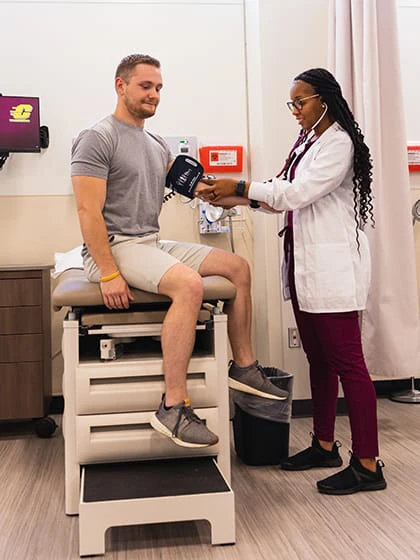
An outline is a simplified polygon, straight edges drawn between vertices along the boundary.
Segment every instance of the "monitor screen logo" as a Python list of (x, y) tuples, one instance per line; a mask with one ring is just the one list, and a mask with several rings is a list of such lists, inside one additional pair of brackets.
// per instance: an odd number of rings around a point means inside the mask
[(20, 104), (11, 108), (10, 113), (11, 119), (10, 117), (9, 122), (18, 123), (16, 122), (23, 123), (30, 123), (30, 118), (33, 110), (33, 106), (29, 104)]

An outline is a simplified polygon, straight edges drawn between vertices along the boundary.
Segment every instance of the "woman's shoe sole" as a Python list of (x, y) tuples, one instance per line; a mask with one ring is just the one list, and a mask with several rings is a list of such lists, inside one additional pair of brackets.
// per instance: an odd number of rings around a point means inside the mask
[(385, 489), (387, 485), (385, 480), (380, 481), (372, 483), (363, 483), (351, 488), (347, 489), (335, 489), (318, 487), (319, 492), (322, 493), (332, 495), (347, 495), (355, 493), (362, 491), (372, 491), (381, 490)]

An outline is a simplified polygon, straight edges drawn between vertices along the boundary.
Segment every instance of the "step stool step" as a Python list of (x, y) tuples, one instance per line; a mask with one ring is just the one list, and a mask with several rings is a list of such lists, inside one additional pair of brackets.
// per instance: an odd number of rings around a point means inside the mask
[(227, 492), (231, 491), (218, 469), (212, 457), (202, 457), (198, 458), (191, 458), (100, 464), (84, 465), (85, 475), (83, 497), (85, 503), (91, 502), (146, 498), (198, 494)]

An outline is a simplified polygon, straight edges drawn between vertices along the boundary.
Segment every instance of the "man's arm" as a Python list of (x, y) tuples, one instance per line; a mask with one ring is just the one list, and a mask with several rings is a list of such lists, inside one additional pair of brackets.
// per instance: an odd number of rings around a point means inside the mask
[[(72, 181), (82, 235), (87, 247), (99, 270), (101, 278), (107, 277), (118, 271), (118, 267), (112, 254), (108, 238), (108, 234), (102, 212), (105, 203), (106, 191), (106, 179), (84, 176), (73, 176)], [(128, 308), (129, 300), (133, 299), (128, 286), (123, 277), (120, 275), (108, 282), (99, 282), (105, 305), (109, 308)]]

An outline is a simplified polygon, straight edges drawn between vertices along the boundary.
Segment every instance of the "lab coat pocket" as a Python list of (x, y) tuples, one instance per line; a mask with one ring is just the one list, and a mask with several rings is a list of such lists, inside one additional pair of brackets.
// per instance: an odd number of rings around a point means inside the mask
[(307, 247), (307, 275), (308, 285), (312, 285), (310, 289), (314, 298), (326, 302), (337, 303), (341, 300), (347, 300), (354, 297), (355, 293), (355, 281), (350, 248), (346, 242), (332, 244), (328, 243), (318, 244)]

